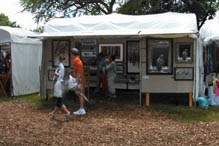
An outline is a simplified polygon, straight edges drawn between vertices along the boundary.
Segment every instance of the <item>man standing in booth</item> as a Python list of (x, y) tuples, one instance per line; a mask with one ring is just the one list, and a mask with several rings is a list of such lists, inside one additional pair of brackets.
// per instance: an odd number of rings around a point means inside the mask
[[(79, 89), (82, 94), (84, 94), (85, 91), (84, 86), (85, 81), (84, 76), (84, 66), (82, 60), (81, 61), (79, 50), (77, 48), (73, 48), (71, 49), (72, 55), (73, 55), (71, 59), (71, 63), (73, 66), (73, 76), (77, 79), (79, 86), (80, 89)], [(84, 99), (82, 95), (79, 95), (80, 108), (76, 111), (75, 110), (74, 115), (81, 116), (86, 114), (86, 112), (84, 108)]]

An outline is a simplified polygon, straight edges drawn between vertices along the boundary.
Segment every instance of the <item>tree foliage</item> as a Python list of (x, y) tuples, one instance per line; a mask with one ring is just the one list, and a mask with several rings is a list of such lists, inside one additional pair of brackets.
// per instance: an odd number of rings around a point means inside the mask
[(8, 17), (9, 16), (4, 15), (6, 14), (1, 13), (0, 16), (0, 26), (7, 26), (16, 27), (20, 27), (15, 23), (17, 22), (11, 22)]
[(35, 29), (31, 31), (35, 32), (42, 33), (44, 32), (44, 27), (42, 26), (38, 27)]
[(55, 17), (73, 17), (77, 15), (84, 14), (95, 15), (104, 14), (108, 14), (112, 13), (115, 5), (118, 4), (123, 3), (117, 0), (20, 0), (20, 4), (23, 6), (24, 10), (26, 10), (34, 14), (35, 16), (35, 20), (38, 22), (42, 20), (46, 21), (50, 18)]
[(219, 4), (218, 0), (129, 0), (127, 3), (122, 6), (119, 10), (120, 13), (127, 14), (137, 15), (146, 14), (153, 14), (171, 11), (176, 12), (195, 13), (197, 17), (197, 22), (198, 28), (199, 30), (206, 20), (213, 18), (218, 8)]

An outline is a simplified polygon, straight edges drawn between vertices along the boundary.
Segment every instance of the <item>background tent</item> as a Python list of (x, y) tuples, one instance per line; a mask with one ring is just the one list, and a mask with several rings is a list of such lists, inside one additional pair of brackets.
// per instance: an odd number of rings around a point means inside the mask
[(11, 94), (15, 96), (28, 94), (36, 92), (39, 92), (40, 84), (39, 75), (39, 71), (41, 63), (42, 47), (42, 43), (38, 39), (30, 38), (32, 36), (36, 35), (36, 33), (18, 28), (14, 28), (2, 26), (0, 28), (0, 44), (7, 44), (10, 50), (12, 62), (11, 64), (12, 74), (12, 89)]
[(219, 26), (219, 12), (217, 12), (215, 17), (213, 19), (209, 20), (207, 20), (200, 30), (200, 36), (203, 42), (204, 48), (204, 56), (205, 66), (205, 70), (206, 86), (208, 87), (212, 79), (212, 75), (218, 78), (219, 68)]
[(207, 45), (214, 41), (219, 41), (219, 26), (218, 28), (219, 24), (219, 12), (217, 12), (215, 18), (210, 20), (207, 20), (200, 30), (200, 36), (204, 43), (204, 45)]

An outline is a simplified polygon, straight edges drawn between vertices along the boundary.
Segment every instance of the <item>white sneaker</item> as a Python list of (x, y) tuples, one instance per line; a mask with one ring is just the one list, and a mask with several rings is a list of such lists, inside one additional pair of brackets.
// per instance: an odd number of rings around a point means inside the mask
[(86, 112), (84, 108), (80, 108), (80, 109), (74, 112), (73, 111), (74, 115), (81, 116), (86, 114)]
[(65, 113), (64, 119), (67, 123), (68, 122), (70, 117), (70, 113), (66, 114)]

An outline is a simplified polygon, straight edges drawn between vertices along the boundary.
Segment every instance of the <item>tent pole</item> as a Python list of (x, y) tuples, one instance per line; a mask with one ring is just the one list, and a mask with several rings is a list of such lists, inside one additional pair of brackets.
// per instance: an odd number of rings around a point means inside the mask
[(141, 61), (142, 63), (141, 59), (142, 60), (141, 58), (142, 44), (141, 40), (142, 42), (142, 36), (141, 38), (140, 33), (141, 31), (138, 32), (139, 40), (139, 103), (141, 107), (142, 105), (142, 66)]

